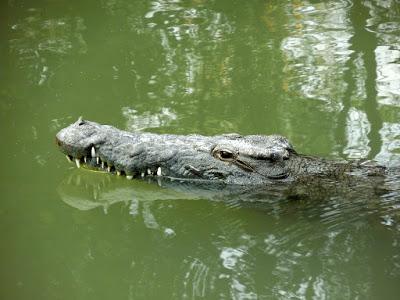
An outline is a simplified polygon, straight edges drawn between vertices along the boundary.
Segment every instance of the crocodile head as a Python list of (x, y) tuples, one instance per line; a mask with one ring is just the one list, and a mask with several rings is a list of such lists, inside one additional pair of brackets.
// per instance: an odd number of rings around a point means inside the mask
[(78, 167), (85, 166), (90, 168), (125, 176), (129, 179), (136, 177), (146, 177), (179, 179), (184, 180), (217, 181), (232, 184), (263, 184), (273, 181), (285, 181), (290, 180), (290, 160), (296, 153), (286, 138), (276, 135), (267, 136), (257, 135), (242, 136), (238, 134), (230, 134), (214, 136), (157, 134), (140, 132), (134, 133), (123, 131), (108, 125), (103, 125), (90, 121), (79, 119), (78, 121), (63, 129), (56, 135), (56, 142), (62, 152), (66, 154), (68, 159), (75, 162)]

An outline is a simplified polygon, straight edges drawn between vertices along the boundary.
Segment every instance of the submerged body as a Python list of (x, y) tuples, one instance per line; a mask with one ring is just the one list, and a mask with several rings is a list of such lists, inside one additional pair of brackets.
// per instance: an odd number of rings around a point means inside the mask
[(286, 138), (276, 135), (267, 136), (259, 135), (242, 136), (238, 134), (230, 134), (214, 136), (157, 134), (140, 132), (134, 133), (123, 131), (108, 125), (103, 125), (93, 122), (80, 119), (78, 121), (63, 129), (57, 134), (56, 141), (62, 152), (66, 154), (69, 160), (75, 161), (78, 167), (84, 164), (88, 167), (125, 176), (129, 179), (136, 177), (153, 177), (186, 180), (196, 182), (215, 182), (227, 184), (246, 185), (269, 185), (276, 183), (311, 182), (328, 180), (351, 182), (354, 177), (367, 183), (374, 177), (383, 178), (387, 171), (384, 167), (373, 164), (356, 161), (335, 161), (298, 154)]

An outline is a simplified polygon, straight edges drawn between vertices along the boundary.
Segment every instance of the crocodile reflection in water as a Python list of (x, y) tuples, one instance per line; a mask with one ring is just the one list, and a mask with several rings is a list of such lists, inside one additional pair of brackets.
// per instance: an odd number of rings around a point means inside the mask
[[(174, 253), (175, 248), (170, 246), (193, 245), (190, 251), (184, 253), (181, 263), (174, 266), (185, 272), (180, 273), (179, 281), (184, 291), (195, 289), (194, 285), (183, 285), (184, 282), (198, 277), (197, 268), (207, 268), (209, 274), (204, 274), (204, 288), (207, 296), (216, 283), (229, 287), (233, 281), (248, 282), (247, 286), (251, 291), (255, 288), (249, 279), (258, 266), (254, 263), (260, 253), (274, 261), (267, 271), (273, 274), (273, 285), (284, 287), (294, 282), (299, 286), (305, 277), (310, 282), (320, 277), (326, 278), (335, 273), (334, 265), (345, 266), (349, 260), (362, 259), (360, 273), (365, 274), (372, 274), (371, 257), (361, 255), (370, 252), (370, 230), (377, 230), (376, 224), (380, 221), (379, 216), (391, 214), (393, 210), (387, 203), (379, 207), (369, 205), (360, 205), (359, 201), (350, 202), (345, 199), (337, 198), (327, 201), (297, 202), (277, 199), (267, 202), (267, 198), (262, 199), (266, 205), (258, 206), (262, 211), (250, 209), (257, 203), (247, 201), (239, 202), (234, 200), (224, 205), (209, 201), (188, 201), (202, 198), (196, 192), (184, 191), (185, 183), (165, 188), (146, 182), (155, 178), (150, 177), (145, 180), (129, 181), (117, 176), (102, 176), (94, 172), (73, 168), (58, 188), (58, 192), (64, 202), (80, 210), (98, 209), (91, 216), (101, 217), (95, 225), (90, 220), (83, 226), (80, 215), (79, 220), (77, 245), (81, 247), (84, 254), (90, 249), (101, 259), (103, 249), (114, 244), (130, 253), (141, 251), (149, 255), (134, 257), (136, 265), (134, 271), (141, 275), (150, 267), (171, 266), (170, 262), (171, 256), (164, 253)], [(97, 270), (97, 264), (85, 254), (69, 262), (87, 270)], [(338, 276), (339, 284), (347, 288), (349, 281), (347, 277)], [(157, 277), (145, 282), (145, 288), (153, 287), (158, 281)], [(120, 260), (120, 256), (107, 252), (112, 263)], [(395, 226), (390, 226), (382, 238), (395, 233)], [(201, 240), (198, 233), (204, 231), (205, 221), (209, 229)], [(337, 253), (331, 260), (326, 259), (326, 251)], [(104, 219), (99, 209), (109, 213), (107, 220), (99, 221)], [(315, 272), (319, 277), (306, 277), (311, 271)], [(126, 260), (124, 267), (131, 268), (131, 260)], [(249, 216), (258, 221), (251, 225), (248, 221)], [(311, 255), (319, 262), (315, 268), (315, 260), (309, 260)], [(139, 235), (142, 230), (146, 230), (142, 240)], [(208, 252), (204, 257), (200, 255), (205, 248)], [(117, 226), (109, 233), (111, 223)], [(338, 285), (327, 280), (325, 284)], [(393, 266), (399, 259), (393, 258)], [(100, 244), (94, 236), (102, 239)], [(228, 277), (219, 278), (220, 273)], [(398, 245), (392, 246), (398, 251)], [(355, 250), (349, 252), (349, 247)], [(382, 224), (379, 228), (385, 228)]]

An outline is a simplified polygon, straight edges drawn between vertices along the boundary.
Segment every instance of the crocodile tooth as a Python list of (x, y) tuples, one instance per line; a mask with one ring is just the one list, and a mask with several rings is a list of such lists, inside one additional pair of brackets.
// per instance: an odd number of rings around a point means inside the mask
[(152, 173), (150, 169), (147, 169), (147, 171), (148, 175), (152, 175)]
[(100, 158), (98, 157), (96, 157), (96, 163), (99, 164)]
[(72, 162), (72, 160), (70, 156), (68, 155), (66, 155), (67, 160), (70, 162)]
[(162, 174), (161, 167), (158, 167), (157, 172), (157, 176), (162, 176)]
[(84, 162), (87, 163), (87, 158), (88, 157), (84, 156)]
[(91, 155), (93, 158), (96, 157), (96, 154), (94, 146), (92, 146), (91, 151)]
[(120, 176), (121, 176), (121, 171), (117, 171), (117, 175)]
[(125, 177), (129, 180), (132, 180), (133, 179), (133, 175), (128, 175)]
[(80, 168), (80, 160), (79, 159), (75, 159), (75, 161), (77, 168)]

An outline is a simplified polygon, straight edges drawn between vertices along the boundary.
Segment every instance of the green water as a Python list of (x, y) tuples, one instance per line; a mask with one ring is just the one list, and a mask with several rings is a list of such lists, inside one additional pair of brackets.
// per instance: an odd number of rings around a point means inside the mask
[(400, 193), (396, 191), (372, 202), (364, 197), (327, 197), (322, 202), (266, 202), (261, 207), (185, 195), (141, 181), (129, 181), (113, 176), (76, 170), (57, 150), (54, 141), (55, 132), (80, 117), (130, 130), (144, 130), (156, 132), (213, 134), (229, 132), (270, 134), (278, 133), (288, 137), (299, 152), (335, 158), (368, 158), (389, 165), (400, 165), (400, 2), (395, 0), (357, 1), (239, 1), (235, 0), (149, 1), (108, 0), (94, 1), (48, 0), (32, 1), (7, 0), (0, 3), (0, 134), (1, 138), (0, 255), (0, 299), (400, 299)]

